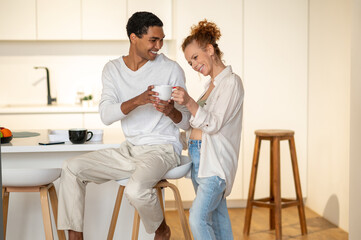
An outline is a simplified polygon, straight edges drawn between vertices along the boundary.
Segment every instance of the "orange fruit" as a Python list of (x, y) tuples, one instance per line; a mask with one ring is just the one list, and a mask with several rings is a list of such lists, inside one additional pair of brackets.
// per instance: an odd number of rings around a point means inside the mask
[(4, 128), (0, 130), (2, 132), (3, 136), (4, 137), (8, 137), (12, 136), (12, 132), (8, 129), (6, 128)]

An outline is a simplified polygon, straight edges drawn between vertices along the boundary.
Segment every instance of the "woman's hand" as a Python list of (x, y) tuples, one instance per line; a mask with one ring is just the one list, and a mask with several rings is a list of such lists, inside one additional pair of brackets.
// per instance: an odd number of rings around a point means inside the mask
[(174, 88), (172, 95), (173, 100), (179, 104), (181, 105), (185, 105), (193, 116), (195, 116), (199, 106), (195, 101), (194, 99), (190, 97), (186, 91), (181, 87), (178, 86)]
[(172, 95), (174, 101), (181, 105), (186, 105), (188, 104), (191, 98), (188, 94), (183, 88), (178, 86), (174, 88)]

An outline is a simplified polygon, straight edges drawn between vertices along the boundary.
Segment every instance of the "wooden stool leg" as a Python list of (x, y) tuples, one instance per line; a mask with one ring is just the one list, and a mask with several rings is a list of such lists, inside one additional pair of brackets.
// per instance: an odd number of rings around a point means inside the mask
[(185, 240), (189, 240), (193, 239), (191, 237), (190, 231), (186, 217), (184, 211), (184, 209), (179, 191), (177, 187), (175, 185), (168, 182), (166, 182), (166, 187), (168, 187), (172, 189), (176, 203), (178, 212), (180, 219), (182, 227), (183, 232), (184, 234)]
[[(275, 149), (273, 149), (272, 145), (272, 141), (270, 141), (270, 179), (269, 184), (270, 182), (270, 199), (269, 201), (271, 205), (274, 205), (275, 201), (274, 192), (274, 170), (274, 161), (275, 161), (273, 156)], [(269, 221), (270, 229), (273, 230), (275, 229), (275, 208), (271, 207), (270, 206), (269, 213)]]
[(48, 188), (46, 187), (41, 187), (40, 190), (40, 194), (42, 211), (44, 227), (46, 240), (53, 240), (53, 235), (51, 221), (50, 214), (50, 210), (48, 198)]
[(165, 212), (163, 200), (162, 189), (160, 187), (156, 187), (158, 197), (162, 210), (164, 218), (165, 218)]
[[(58, 201), (57, 196), (54, 185), (52, 183), (49, 189), (49, 194), (52, 208), (55, 222), (56, 227), (58, 226), (57, 221), (58, 215)], [(59, 240), (66, 240), (64, 230), (58, 230), (57, 228), (57, 232)]]
[(139, 229), (140, 223), (140, 217), (136, 209), (135, 210), (134, 214), (133, 227), (132, 236), (132, 240), (138, 240)]
[(2, 195), (3, 211), (3, 230), (4, 240), (6, 239), (6, 235), (7, 221), (8, 211), (9, 199), (9, 195), (10, 193), (6, 191), (6, 188), (2, 188)]
[(297, 160), (295, 144), (294, 137), (293, 137), (289, 139), (289, 144), (291, 156), (294, 179), (295, 186), (297, 199), (299, 201), (298, 208), (300, 223), (302, 235), (308, 234), (307, 233), (307, 228), (305, 214), (303, 200), (301, 186), (299, 172)]
[(120, 185), (118, 189), (118, 192), (114, 208), (112, 217), (110, 226), (109, 228), (107, 240), (112, 240), (114, 236), (115, 229), (118, 217), (120, 208), (123, 195), (125, 187), (121, 185)]
[(273, 182), (273, 190), (274, 200), (275, 222), (276, 236), (276, 240), (281, 240), (282, 236), (282, 232), (281, 209), (282, 208), (281, 203), (281, 199), (280, 168), (280, 139), (276, 137), (271, 139), (271, 143), (272, 153), (273, 169), (274, 173)]
[(252, 167), (251, 172), (250, 183), (248, 197), (246, 211), (244, 228), (243, 232), (245, 235), (249, 235), (251, 222), (252, 212), (253, 207), (252, 202), (254, 199), (255, 187), (257, 175), (259, 156), (261, 142), (260, 139), (257, 135), (256, 137), (254, 151)]

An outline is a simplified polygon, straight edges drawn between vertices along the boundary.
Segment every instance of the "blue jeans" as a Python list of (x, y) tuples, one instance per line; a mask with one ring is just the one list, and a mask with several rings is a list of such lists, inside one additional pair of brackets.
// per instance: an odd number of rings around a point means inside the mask
[(195, 240), (233, 240), (233, 235), (225, 197), (223, 198), (226, 186), (225, 181), (217, 176), (202, 178), (198, 178), (198, 174), (200, 158), (201, 140), (190, 140), (188, 144), (189, 146), (188, 152), (193, 163), (191, 173), (193, 185), (196, 193), (196, 197), (191, 207), (189, 220), (192, 233)]

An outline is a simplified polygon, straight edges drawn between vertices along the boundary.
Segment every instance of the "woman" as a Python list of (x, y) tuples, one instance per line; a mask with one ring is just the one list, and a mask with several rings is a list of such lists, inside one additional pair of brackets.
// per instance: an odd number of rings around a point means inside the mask
[(241, 79), (232, 70), (231, 66), (225, 66), (222, 60), (222, 54), (217, 43), (221, 35), (219, 28), (214, 23), (204, 20), (191, 28), (191, 34), (183, 41), (182, 48), (186, 59), (194, 70), (210, 78), (207, 82), (205, 90), (197, 102), (189, 96), (187, 92), (181, 87), (176, 87), (172, 95), (175, 102), (186, 106), (192, 115), (190, 122), (192, 128), (187, 132), (188, 146), (188, 151), (193, 164), (191, 172), (193, 185), (196, 193), (196, 197), (190, 210), (190, 225), (195, 240), (214, 239), (224, 240), (233, 239), (232, 230), (226, 203), (226, 197), (230, 194), (234, 180), (237, 168), (241, 135), (244, 91)]

